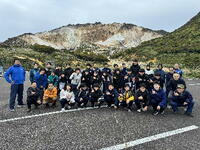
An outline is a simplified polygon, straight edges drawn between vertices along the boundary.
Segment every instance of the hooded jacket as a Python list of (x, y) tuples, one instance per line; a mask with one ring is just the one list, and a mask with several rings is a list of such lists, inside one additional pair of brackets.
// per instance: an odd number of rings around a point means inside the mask
[(167, 104), (166, 95), (163, 89), (159, 89), (157, 92), (154, 88), (153, 90), (157, 93), (153, 94), (151, 91), (151, 97), (150, 95), (151, 99), (151, 103), (154, 103), (152, 104), (157, 103), (158, 103), (158, 105), (162, 107), (166, 107)]

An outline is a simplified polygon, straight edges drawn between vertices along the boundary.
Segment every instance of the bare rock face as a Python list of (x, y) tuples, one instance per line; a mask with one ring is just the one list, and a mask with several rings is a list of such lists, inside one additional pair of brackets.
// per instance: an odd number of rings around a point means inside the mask
[(139, 45), (143, 42), (146, 41), (163, 36), (163, 33), (155, 31), (141, 27), (131, 24), (122, 24), (118, 23), (106, 24), (97, 23), (93, 24), (81, 24), (64, 26), (50, 31), (37, 33), (36, 34), (28, 33), (12, 38), (10, 38), (2, 43), (11, 46), (24, 47), (28, 47), (35, 44), (44, 45), (52, 47), (56, 49), (62, 49), (71, 50), (80, 48), (99, 49), (106, 50), (104, 49), (109, 49), (113, 48), (120, 49), (135, 47)]

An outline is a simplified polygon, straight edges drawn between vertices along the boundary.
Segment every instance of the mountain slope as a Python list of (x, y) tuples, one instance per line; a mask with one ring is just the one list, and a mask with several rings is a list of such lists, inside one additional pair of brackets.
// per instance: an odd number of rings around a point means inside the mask
[(43, 45), (52, 47), (56, 49), (71, 49), (69, 50), (81, 48), (100, 49), (105, 50), (103, 49), (115, 48), (117, 49), (122, 48), (129, 48), (137, 46), (143, 42), (150, 40), (155, 38), (162, 37), (165, 32), (155, 31), (141, 27), (131, 24), (122, 24), (118, 23), (108, 24), (94, 23), (96, 24), (81, 24), (64, 26), (50, 31), (37, 33), (36, 34), (28, 33), (12, 38), (10, 38), (2, 43), (5, 45), (21, 47), (28, 47), (35, 44)]
[(173, 32), (167, 34), (167, 35), (160, 38), (154, 39), (143, 43), (137, 47), (129, 49), (126, 50), (121, 53), (116, 54), (111, 57), (114, 58), (118, 58), (120, 57), (124, 59), (129, 59), (133, 57), (133, 56), (141, 58), (145, 60), (155, 59), (156, 58), (159, 62), (168, 63), (180, 62), (184, 65), (189, 66), (187, 65), (192, 66), (199, 67), (200, 65), (200, 13), (199, 13), (184, 25)]

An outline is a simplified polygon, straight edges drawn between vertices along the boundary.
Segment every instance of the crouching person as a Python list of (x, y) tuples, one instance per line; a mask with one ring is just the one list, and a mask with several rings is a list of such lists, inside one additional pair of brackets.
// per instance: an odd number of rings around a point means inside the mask
[(87, 104), (89, 99), (89, 92), (88, 87), (84, 84), (83, 83), (80, 87), (76, 97), (75, 100), (77, 102), (77, 106), (80, 107), (86, 107)]
[[(68, 84), (63, 87), (65, 88), (61, 90), (60, 95), (60, 99), (61, 109), (62, 107), (61, 111), (64, 111), (66, 107), (68, 109), (69, 109), (73, 106), (75, 105), (75, 96), (72, 90), (72, 88), (70, 84)], [(67, 107), (66, 105), (67, 103)]]
[(145, 84), (140, 84), (139, 89), (136, 91), (135, 96), (135, 104), (137, 108), (137, 112), (146, 111), (147, 111), (149, 105), (150, 99), (150, 95), (147, 89)]
[(129, 113), (132, 109), (132, 105), (134, 100), (134, 97), (129, 84), (126, 84), (124, 88), (124, 92), (119, 94), (118, 100), (118, 104), (116, 105), (121, 106), (128, 109)]
[(45, 90), (43, 98), (43, 104), (47, 106), (45, 107), (49, 107), (49, 103), (52, 103), (53, 108), (55, 105), (56, 107), (57, 95), (57, 89), (58, 88), (54, 87), (53, 83), (49, 83), (48, 88)]
[(100, 89), (100, 88), (98, 84), (94, 84), (92, 90), (90, 94), (90, 97), (91, 107), (94, 107), (96, 102), (97, 104), (98, 102), (98, 106), (100, 103), (100, 98), (101, 98), (103, 94), (101, 90)]
[(178, 107), (187, 107), (187, 111), (186, 109), (185, 114), (186, 115), (193, 117), (192, 112), (194, 104), (193, 98), (189, 91), (187, 91), (185, 90), (185, 86), (182, 84), (181, 84), (177, 86), (177, 88), (172, 95), (172, 98), (170, 104), (171, 105), (174, 112), (177, 112), (178, 111)]
[(104, 97), (104, 101), (106, 102), (108, 107), (111, 107), (112, 104), (114, 104), (114, 108), (117, 108), (118, 102), (118, 93), (116, 89), (114, 88), (113, 84), (109, 84), (108, 87), (108, 88), (105, 93)]
[(40, 92), (40, 91), (37, 87), (37, 86), (36, 82), (34, 82), (30, 85), (32, 86), (28, 88), (27, 93), (27, 104), (28, 108), (27, 112), (30, 112), (31, 110), (31, 105), (34, 104), (36, 109), (40, 103), (41, 105), (41, 101), (39, 100)]
[(164, 91), (161, 87), (159, 83), (157, 82), (155, 82), (153, 86), (153, 89), (152, 89), (150, 97), (151, 97), (151, 104), (153, 108), (154, 112), (153, 111), (153, 115), (163, 114), (167, 104), (166, 95)]

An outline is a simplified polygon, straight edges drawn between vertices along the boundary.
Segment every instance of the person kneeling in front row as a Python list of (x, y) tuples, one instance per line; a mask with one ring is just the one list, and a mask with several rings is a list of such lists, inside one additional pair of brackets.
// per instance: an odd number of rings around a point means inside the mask
[(178, 107), (187, 107), (187, 111), (186, 109), (185, 114), (186, 115), (193, 117), (192, 112), (194, 104), (193, 98), (189, 91), (187, 91), (185, 90), (185, 86), (182, 84), (181, 84), (177, 86), (177, 88), (172, 95), (172, 98), (170, 104), (171, 105), (174, 112), (177, 112), (178, 111)]
[(55, 105), (56, 107), (57, 95), (57, 89), (58, 88), (54, 87), (53, 83), (49, 83), (48, 88), (45, 90), (43, 98), (43, 104), (47, 106), (45, 107), (49, 107), (49, 103), (52, 103), (53, 108)]

